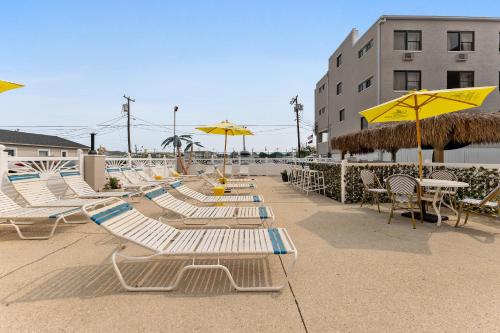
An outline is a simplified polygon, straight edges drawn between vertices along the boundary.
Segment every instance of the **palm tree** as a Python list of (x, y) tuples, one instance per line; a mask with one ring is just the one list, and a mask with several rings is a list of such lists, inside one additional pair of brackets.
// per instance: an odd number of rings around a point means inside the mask
[(187, 171), (184, 164), (182, 159), (181, 156), (180, 150), (182, 146), (182, 141), (187, 142), (193, 141), (191, 135), (175, 135), (165, 139), (161, 144), (163, 149), (170, 145), (174, 146), (177, 152), (177, 157), (180, 165), (184, 173), (187, 174)]
[(192, 160), (194, 148), (195, 146), (199, 147), (203, 147), (203, 146), (200, 142), (196, 142), (192, 140), (188, 141), (187, 140), (187, 144), (184, 150), (185, 154), (189, 149), (190, 153), (189, 158), (187, 169), (188, 171), (192, 163)]

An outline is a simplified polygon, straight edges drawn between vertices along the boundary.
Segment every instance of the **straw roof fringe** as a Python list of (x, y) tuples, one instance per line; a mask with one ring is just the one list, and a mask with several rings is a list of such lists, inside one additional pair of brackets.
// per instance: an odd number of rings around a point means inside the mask
[[(461, 144), (471, 144), (494, 143), (500, 142), (500, 113), (494, 113), (475, 111), (463, 111), (425, 119), (421, 121), (422, 144), (437, 149), (441, 149), (449, 143), (454, 142)], [(378, 150), (394, 151), (404, 148), (417, 148), (415, 122), (397, 122), (399, 123), (386, 124), (364, 130), (354, 133), (337, 137), (331, 140), (331, 148), (354, 154), (362, 154)]]

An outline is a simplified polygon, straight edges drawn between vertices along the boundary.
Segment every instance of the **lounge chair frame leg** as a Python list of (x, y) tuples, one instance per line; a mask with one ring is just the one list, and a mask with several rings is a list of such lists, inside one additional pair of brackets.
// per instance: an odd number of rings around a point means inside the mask
[(163, 287), (140, 287), (127, 284), (118, 266), (117, 257), (121, 257), (130, 261), (147, 261), (163, 255), (159, 253), (148, 256), (136, 257), (127, 256), (120, 253), (119, 249), (112, 254), (112, 262), (114, 270), (123, 288), (129, 291), (142, 292), (149, 291), (172, 291), (178, 286), (186, 272), (190, 270), (200, 269), (209, 270), (221, 270), (225, 272), (233, 288), (239, 291), (280, 291), (286, 284), (289, 278), (290, 273), (294, 266), (298, 256), (297, 252), (293, 253), (294, 257), (291, 263), (290, 263), (285, 271), (285, 276), (281, 284), (274, 286), (252, 287), (242, 287), (237, 284), (228, 268), (224, 265), (220, 264), (220, 259), (217, 257), (217, 264), (195, 264), (195, 258), (192, 259), (192, 264), (184, 266), (177, 274), (174, 281), (171, 285)]
[[(25, 240), (46, 240), (50, 238), (54, 235), (55, 231), (56, 228), (60, 220), (63, 219), (63, 216), (59, 216), (55, 221), (51, 229), (51, 230), (47, 236), (25, 236), (22, 232), (18, 225), (20, 223), (16, 223), (16, 222), (10, 219), (8, 221), (9, 224), (5, 224), (12, 226), (16, 231), (20, 239)], [(25, 223), (21, 223), (21, 226), (23, 224), (27, 224)]]

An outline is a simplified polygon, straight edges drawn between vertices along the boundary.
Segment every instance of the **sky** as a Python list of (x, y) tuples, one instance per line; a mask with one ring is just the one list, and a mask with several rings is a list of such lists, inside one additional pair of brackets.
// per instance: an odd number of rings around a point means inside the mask
[[(287, 151), (296, 146), (295, 118), (288, 101), (296, 94), (304, 105), (301, 128), (302, 141), (311, 134), (314, 120), (314, 90), (316, 82), (326, 73), (328, 57), (354, 27), (362, 33), (382, 15), (428, 15), (491, 16), (500, 13), (500, 1), (391, 1), (195, 1), (13, 1), (1, 0), (0, 18), (2, 23), (0, 62), (0, 80), (22, 83), (26, 87), (0, 94), (0, 128), (59, 135), (89, 145), (89, 132), (95, 130), (97, 143), (111, 150), (127, 150), (126, 121), (121, 112), (124, 94), (136, 99), (132, 106), (132, 145), (152, 151), (160, 150), (162, 140), (172, 135), (173, 107), (178, 104), (177, 123), (178, 134), (190, 134), (207, 149), (223, 151), (223, 137), (205, 135), (193, 128), (197, 125), (214, 123), (225, 119), (248, 126), (256, 135), (247, 138), (247, 151)], [(228, 140), (228, 151), (242, 150), (242, 138), (235, 137)]]

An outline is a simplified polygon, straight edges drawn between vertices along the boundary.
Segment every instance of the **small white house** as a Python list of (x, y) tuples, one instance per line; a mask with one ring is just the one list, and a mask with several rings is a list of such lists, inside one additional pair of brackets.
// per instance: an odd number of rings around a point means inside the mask
[(29, 157), (73, 157), (77, 156), (77, 150), (80, 149), (86, 152), (90, 149), (89, 147), (57, 136), (31, 133), (16, 131), (4, 130), (0, 129), (0, 144), (5, 146), (5, 150), (10, 156)]

